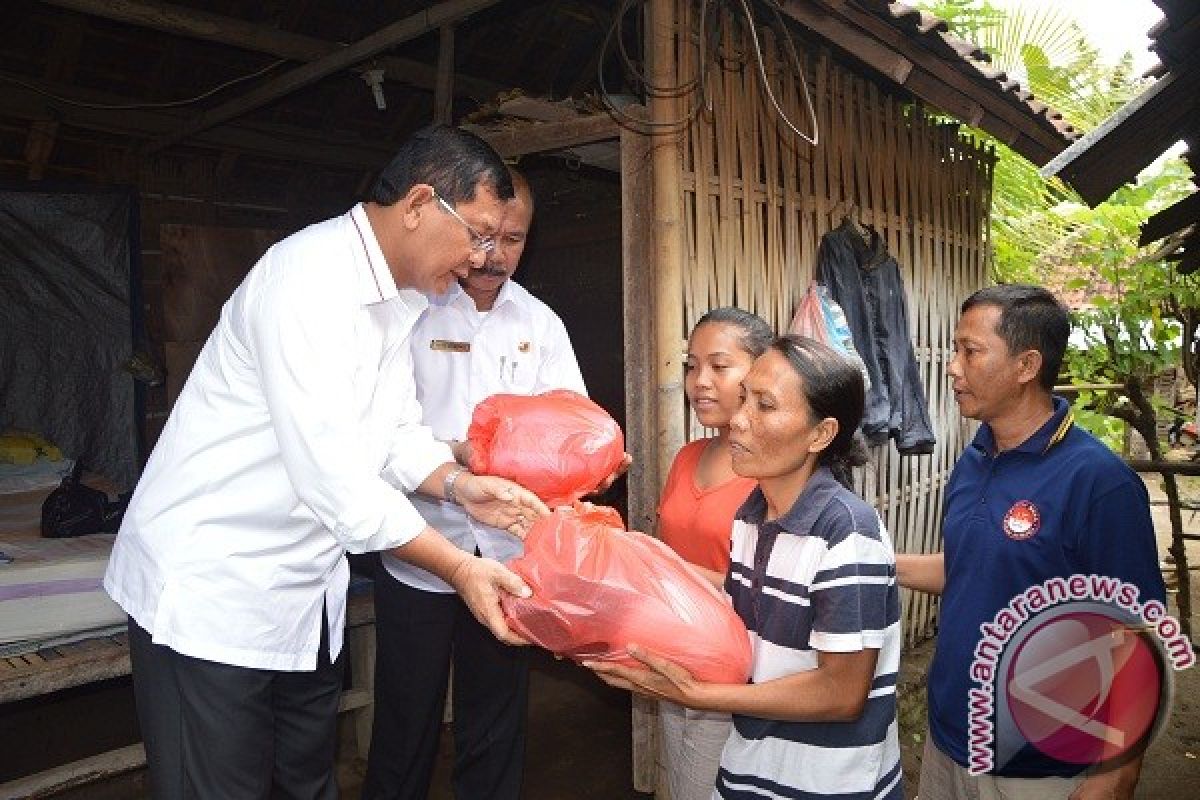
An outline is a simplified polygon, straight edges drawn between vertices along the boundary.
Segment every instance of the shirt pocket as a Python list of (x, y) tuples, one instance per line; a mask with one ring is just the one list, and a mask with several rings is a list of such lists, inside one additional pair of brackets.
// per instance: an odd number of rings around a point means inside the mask
[(522, 342), (508, 348), (499, 358), (499, 370), (500, 382), (505, 393), (524, 395), (532, 394), (537, 382), (538, 364), (535, 347), (527, 342)]

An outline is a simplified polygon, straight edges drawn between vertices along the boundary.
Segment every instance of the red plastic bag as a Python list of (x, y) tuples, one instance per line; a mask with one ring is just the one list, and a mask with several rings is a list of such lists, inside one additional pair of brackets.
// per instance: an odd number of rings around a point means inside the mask
[(549, 505), (568, 504), (590, 492), (617, 469), (624, 459), (624, 440), (619, 425), (605, 410), (583, 395), (569, 390), (555, 390), (532, 396), (500, 394), (490, 396), (476, 406), (467, 435), (473, 451), (470, 463), (471, 472), (511, 479), (531, 490)]
[(625, 531), (619, 514), (614, 509), (585, 505), (558, 509), (534, 524), (525, 540), (525, 554), (507, 563), (533, 590), (529, 598), (504, 595), (501, 602), (511, 627), (525, 638), (557, 654), (576, 660), (610, 661), (637, 667), (645, 666), (627, 656), (626, 648), (631, 642), (682, 666), (701, 681), (744, 684), (750, 673), (752, 652), (747, 630), (725, 596), (705, 580), (663, 542), (639, 532)]

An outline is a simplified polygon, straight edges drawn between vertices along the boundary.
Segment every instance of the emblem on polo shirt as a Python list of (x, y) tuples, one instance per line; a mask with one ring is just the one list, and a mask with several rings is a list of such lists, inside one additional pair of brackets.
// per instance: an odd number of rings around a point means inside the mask
[(1004, 517), (1002, 524), (1006, 537), (1018, 541), (1023, 541), (1031, 538), (1039, 531), (1041, 523), (1040, 513), (1032, 503), (1026, 500), (1020, 500), (1013, 504)]

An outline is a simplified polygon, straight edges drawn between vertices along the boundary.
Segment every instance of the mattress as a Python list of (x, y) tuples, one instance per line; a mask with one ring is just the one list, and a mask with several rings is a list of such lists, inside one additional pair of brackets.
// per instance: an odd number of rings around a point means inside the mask
[(0, 495), (0, 570), (0, 657), (26, 652), (95, 636), (109, 635), (124, 629), (127, 615), (105, 594), (101, 584), (115, 536), (111, 534), (97, 534), (69, 539), (45, 539), (38, 536), (41, 502), (48, 493), (47, 489)]

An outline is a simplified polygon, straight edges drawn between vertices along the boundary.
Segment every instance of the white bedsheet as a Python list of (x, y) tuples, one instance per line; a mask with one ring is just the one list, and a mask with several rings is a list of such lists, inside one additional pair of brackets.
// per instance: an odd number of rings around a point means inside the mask
[(126, 615), (104, 592), (101, 583), (115, 536), (111, 534), (98, 534), (69, 539), (0, 538), (0, 551), (13, 560), (9, 563), (0, 563), (0, 657), (88, 637), (116, 632), (124, 628)]

